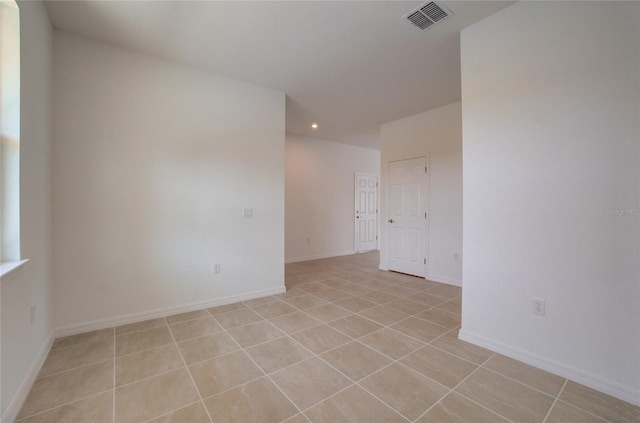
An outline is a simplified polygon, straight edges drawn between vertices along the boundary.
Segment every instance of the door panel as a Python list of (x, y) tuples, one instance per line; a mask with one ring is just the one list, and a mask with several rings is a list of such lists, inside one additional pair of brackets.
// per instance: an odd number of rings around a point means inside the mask
[(356, 173), (355, 178), (355, 216), (356, 220), (355, 229), (355, 248), (356, 252), (360, 252), (374, 250), (378, 249), (377, 224), (377, 199), (378, 179), (377, 175), (372, 175)]
[(389, 228), (389, 270), (425, 277), (426, 271), (426, 205), (427, 199), (426, 158), (413, 159), (391, 162), (389, 172), (389, 220), (387, 224)]

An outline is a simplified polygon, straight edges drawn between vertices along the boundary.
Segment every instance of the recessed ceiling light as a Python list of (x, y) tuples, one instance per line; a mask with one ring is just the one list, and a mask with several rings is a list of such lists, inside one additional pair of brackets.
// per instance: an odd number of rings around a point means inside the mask
[(316, 129), (318, 128), (318, 124), (316, 123), (314, 123), (311, 125), (312, 129)]

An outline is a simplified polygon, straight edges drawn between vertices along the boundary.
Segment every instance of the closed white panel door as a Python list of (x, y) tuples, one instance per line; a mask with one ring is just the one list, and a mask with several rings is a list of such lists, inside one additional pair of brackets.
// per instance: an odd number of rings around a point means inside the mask
[(389, 218), (387, 223), (389, 238), (389, 270), (400, 272), (423, 277), (426, 275), (426, 235), (427, 173), (426, 157), (406, 160), (391, 162), (389, 172)]
[(378, 176), (374, 175), (355, 173), (355, 248), (356, 252), (361, 252), (375, 250), (378, 248), (377, 241), (377, 210), (378, 206), (377, 202)]

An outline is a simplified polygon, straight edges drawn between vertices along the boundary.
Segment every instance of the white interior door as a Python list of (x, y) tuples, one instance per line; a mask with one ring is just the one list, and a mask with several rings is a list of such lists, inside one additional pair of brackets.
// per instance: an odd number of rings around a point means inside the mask
[(378, 248), (377, 214), (378, 204), (377, 197), (378, 177), (375, 175), (356, 173), (355, 176), (355, 248), (356, 252), (361, 252), (375, 250)]
[(427, 161), (425, 157), (420, 158), (390, 162), (389, 175), (389, 214), (388, 223), (389, 257), (389, 270), (425, 277), (427, 263), (426, 256), (427, 236), (426, 232), (427, 187)]

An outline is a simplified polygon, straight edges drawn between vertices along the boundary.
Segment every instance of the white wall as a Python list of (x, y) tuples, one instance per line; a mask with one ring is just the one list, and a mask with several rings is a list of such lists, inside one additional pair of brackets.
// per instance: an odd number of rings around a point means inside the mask
[(285, 255), (287, 262), (315, 259), (355, 253), (354, 216), (355, 195), (354, 190), (354, 172), (374, 174), (379, 175), (379, 151), (307, 137), (286, 134), (286, 164)]
[[(56, 325), (62, 332), (74, 332), (173, 312), (271, 294), (284, 291), (284, 180), (285, 98), (284, 94), (56, 31), (54, 35), (54, 266)], [(254, 218), (243, 218), (242, 208), (254, 208)], [(212, 263), (221, 263), (221, 275), (212, 275)]]
[(388, 270), (387, 212), (388, 208), (388, 174), (389, 162), (419, 157), (428, 157), (429, 167), (428, 178), (429, 184), (428, 217), (428, 270), (425, 279), (461, 286), (462, 262), (460, 257), (462, 250), (462, 145), (461, 122), (461, 103), (452, 104), (381, 125), (381, 242), (380, 269)]
[[(640, 3), (585, 2), (520, 2), (462, 31), (462, 107), (464, 143), (464, 241), (462, 327), (460, 337), (555, 372), (640, 405), (640, 272), (639, 268), (640, 80)], [(532, 314), (532, 297), (546, 299), (546, 317)]]
[[(15, 417), (50, 346), (52, 327), (52, 298), (51, 257), (52, 253), (51, 234), (51, 140), (50, 136), (51, 94), (51, 53), (52, 31), (44, 5), (40, 2), (19, 2), (21, 21), (21, 141), (20, 145), (21, 171), (21, 241), (22, 257), (30, 260), (14, 277), (7, 281), (3, 280), (1, 291), (1, 344), (2, 352), (1, 395), (2, 421), (10, 421)], [(33, 304), (36, 310), (34, 322), (30, 323), (30, 308)]]

